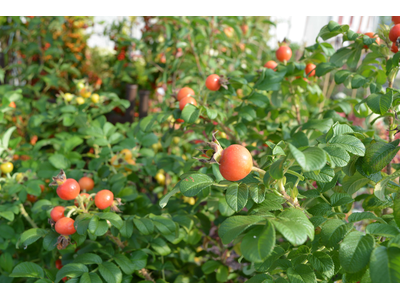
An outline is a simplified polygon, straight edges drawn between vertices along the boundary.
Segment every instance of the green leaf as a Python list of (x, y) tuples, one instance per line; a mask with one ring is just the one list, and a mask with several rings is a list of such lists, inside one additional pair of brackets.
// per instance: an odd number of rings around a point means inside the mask
[(223, 197), (221, 197), (218, 202), (218, 209), (222, 216), (227, 217), (228, 217), (234, 214), (235, 212), (227, 203), (225, 198)]
[(276, 246), (271, 254), (264, 262), (260, 263), (255, 263), (254, 266), (256, 268), (257, 272), (266, 272), (272, 267), (274, 262), (280, 258), (281, 256), (285, 254), (285, 250), (280, 246)]
[(103, 262), (103, 263), (99, 265), (99, 271), (101, 275), (107, 283), (121, 283), (122, 281), (122, 273), (120, 269), (113, 263), (109, 262)]
[(148, 255), (144, 252), (140, 250), (133, 252), (130, 258), (131, 262), (133, 263), (133, 267), (135, 271), (140, 270), (146, 267)]
[(369, 224), (366, 228), (366, 233), (368, 234), (385, 237), (392, 238), (400, 234), (400, 230), (399, 230), (395, 227), (387, 224), (383, 224), (373, 223), (371, 224)]
[(152, 221), (152, 220), (144, 218), (138, 219), (134, 218), (133, 221), (138, 230), (143, 234), (146, 235), (152, 234), (154, 230), (154, 224)]
[(284, 177), (283, 170), (285, 168), (283, 168), (286, 158), (287, 157), (282, 157), (277, 160), (270, 166), (269, 173), (273, 179), (280, 179)]
[(147, 133), (151, 132), (155, 123), (157, 118), (157, 114), (152, 114), (140, 120), (140, 130), (141, 130), (146, 133)]
[(334, 165), (333, 167), (337, 166), (338, 167), (345, 167), (348, 163), (350, 160), (350, 156), (343, 148), (334, 146), (328, 146), (323, 148), (323, 149), (329, 156), (331, 161)]
[(332, 181), (335, 175), (335, 173), (333, 169), (328, 166), (326, 166), (319, 172), (318, 173), (313, 171), (309, 172), (305, 172), (304, 175), (306, 178), (311, 179), (316, 181), (321, 182), (327, 183)]
[(33, 228), (26, 231), (21, 234), (20, 243), (25, 247), (33, 243), (39, 239), (47, 234), (48, 230), (45, 229)]
[(328, 131), (331, 127), (333, 123), (333, 121), (331, 118), (327, 118), (327, 119), (318, 120), (314, 119), (309, 120), (301, 126), (303, 130), (310, 129), (314, 129), (324, 132)]
[(171, 250), (165, 241), (161, 238), (154, 239), (151, 243), (152, 248), (158, 253), (163, 256), (169, 255), (171, 252)]
[(265, 194), (266, 190), (265, 189), (265, 185), (261, 184), (250, 184), (249, 187), (250, 195), (254, 202), (257, 203), (262, 203), (265, 199)]
[(306, 242), (308, 236), (312, 241), (314, 238), (314, 227), (305, 214), (301, 210), (294, 208), (289, 208), (281, 213), (276, 219), (271, 219), (271, 221), (275, 227), (288, 241), (294, 245), (300, 245)]
[(334, 247), (338, 244), (351, 229), (353, 226), (352, 224), (348, 224), (341, 220), (337, 219), (331, 219), (329, 220), (328, 220), (323, 224), (321, 234), (321, 238), (322, 244), (329, 248)]
[(227, 203), (231, 208), (237, 212), (241, 210), (246, 206), (248, 198), (248, 188), (246, 184), (244, 184), (232, 183), (228, 188), (226, 191), (226, 199)]
[(326, 164), (326, 157), (325, 152), (321, 149), (317, 147), (311, 147), (302, 152), (297, 149), (297, 148), (290, 144), (289, 143), (289, 148), (293, 156), (302, 168), (304, 172), (314, 171), (322, 169)]
[(318, 64), (315, 70), (315, 76), (320, 77), (326, 74), (335, 69), (336, 69), (336, 67), (333, 63), (327, 62), (323, 62)]
[(400, 169), (392, 174), (385, 177), (376, 184), (374, 190), (374, 195), (379, 199), (383, 201), (387, 200), (386, 199), (385, 195), (386, 187), (390, 181), (400, 176)]
[(231, 242), (245, 230), (251, 226), (264, 220), (265, 220), (265, 217), (259, 216), (234, 216), (226, 219), (220, 226), (218, 232), (220, 237), (223, 244), (228, 244)]
[(339, 136), (348, 133), (352, 133), (354, 132), (352, 128), (346, 124), (343, 124), (335, 123), (327, 133), (325, 138), (326, 142), (330, 142), (330, 140), (335, 136)]
[(6, 253), (1, 254), (0, 257), (0, 268), (4, 271), (10, 273), (11, 273), (14, 265), (13, 259), (10, 253), (4, 252)]
[(366, 78), (363, 76), (356, 74), (355, 74), (352, 79), (351, 82), (351, 88), (353, 89), (357, 89), (361, 87), (366, 83), (367, 83), (367, 78)]
[(13, 270), (9, 277), (25, 277), (40, 278), (44, 278), (44, 272), (42, 268), (38, 265), (34, 263), (30, 262), (22, 262), (17, 265)]
[(217, 269), (216, 276), (217, 281), (223, 283), (227, 281), (229, 273), (229, 269), (225, 266), (222, 266), (222, 265)]
[(133, 232), (133, 221), (131, 220), (125, 220), (120, 230), (121, 236), (128, 239), (132, 236)]
[(374, 241), (373, 237), (369, 235), (365, 235), (357, 231), (353, 231), (346, 236), (340, 246), (339, 255), (340, 262), (344, 270), (349, 273), (355, 273), (362, 270), (365, 266), (366, 267), (370, 259), (371, 253), (374, 247)]
[(87, 265), (94, 264), (98, 264), (98, 265), (102, 263), (102, 260), (100, 256), (96, 254), (92, 253), (85, 253), (79, 255), (74, 259), (74, 263), (78, 263)]
[(83, 273), (88, 272), (89, 272), (88, 268), (83, 264), (79, 263), (71, 263), (62, 267), (57, 273), (55, 282), (59, 282), (62, 278), (67, 277), (75, 278), (76, 277), (80, 277)]
[(265, 95), (255, 92), (256, 93), (252, 93), (247, 100), (251, 102), (257, 106), (264, 108), (265, 107), (269, 104), (269, 98)]
[(180, 191), (179, 184), (180, 183), (176, 184), (174, 188), (169, 192), (163, 196), (160, 200), (159, 204), (161, 208), (164, 208), (168, 203), (170, 198), (174, 195)]
[(379, 246), (373, 250), (370, 259), (370, 273), (371, 279), (373, 283), (400, 283), (400, 248), (394, 247), (387, 248), (383, 246)]
[(9, 141), (13, 132), (16, 128), (16, 126), (11, 126), (13, 127), (8, 128), (4, 134), (1, 140), (1, 147), (5, 149), (8, 149), (9, 147)]
[(181, 116), (183, 120), (189, 124), (191, 124), (195, 122), (198, 119), (200, 115), (200, 111), (197, 107), (192, 104), (187, 104), (182, 111)]
[(91, 216), (86, 214), (80, 214), (75, 220), (74, 225), (76, 229), (78, 234), (81, 235), (85, 234), (86, 230), (87, 231), (89, 224), (91, 221)]
[(28, 181), (26, 184), (26, 190), (28, 194), (31, 194), (35, 196), (40, 196), (41, 192), (41, 190), (40, 186), (37, 181)]
[(287, 271), (287, 275), (291, 283), (316, 283), (316, 277), (314, 272), (310, 266), (302, 264), (298, 265), (294, 268), (288, 268)]
[(337, 49), (336, 53), (331, 56), (330, 61), (333, 64), (337, 67), (341, 67), (346, 63), (350, 56), (354, 53), (354, 49), (346, 48), (342, 48), (338, 50)]
[(212, 178), (207, 175), (199, 173), (195, 173), (197, 174), (192, 174), (181, 181), (179, 187), (180, 185), (180, 190), (185, 196), (190, 197), (196, 196), (198, 194), (204, 189), (212, 185), (214, 183), (213, 182)]
[(336, 136), (331, 139), (330, 144), (341, 147), (347, 151), (356, 155), (360, 156), (364, 156), (365, 152), (365, 147), (363, 143), (357, 138), (353, 136), (347, 135), (343, 135), (339, 136)]
[(390, 89), (389, 91), (386, 95), (380, 94), (371, 94), (371, 95), (367, 97), (366, 101), (369, 108), (375, 113), (380, 115), (384, 115), (389, 109), (392, 104), (393, 98), (393, 93)]
[(115, 262), (116, 262), (125, 274), (130, 275), (135, 271), (135, 266), (125, 255), (121, 254), (116, 254), (114, 257)]
[(334, 193), (330, 198), (331, 205), (334, 207), (336, 206), (340, 206), (348, 204), (354, 202), (353, 198), (348, 194), (344, 193)]
[(48, 160), (56, 169), (66, 169), (69, 167), (70, 163), (69, 161), (64, 155), (60, 154), (53, 154), (55, 155), (51, 155)]
[(266, 282), (272, 283), (273, 281), (272, 277), (270, 275), (264, 274), (257, 274), (245, 282), (246, 283), (268, 283)]
[(207, 260), (201, 267), (202, 271), (207, 275), (212, 273), (222, 264), (218, 261), (212, 260)]
[(103, 283), (100, 277), (95, 273), (83, 273), (81, 277), (79, 282), (82, 283)]
[(400, 194), (398, 191), (397, 194), (393, 201), (393, 213), (394, 219), (398, 227), (400, 227)]
[(367, 178), (366, 178), (359, 173), (357, 173), (353, 176), (345, 176), (342, 181), (343, 189), (345, 192), (351, 195), (358, 191), (363, 187), (371, 181)]
[(264, 69), (261, 78), (260, 76), (260, 81), (256, 83), (255, 88), (259, 90), (272, 91), (277, 91), (281, 88), (281, 83), (286, 73), (286, 71), (284, 71), (276, 72), (270, 69)]
[(388, 163), (392, 161), (392, 160), (400, 149), (400, 147), (397, 147), (399, 140), (397, 140), (393, 143), (387, 143), (379, 141), (371, 143), (367, 146), (365, 156), (362, 158), (360, 158), (360, 163), (362, 166), (363, 171), (367, 174), (372, 174), (381, 171)]
[(336, 84), (340, 84), (344, 82), (351, 74), (352, 73), (347, 70), (340, 70), (336, 72), (334, 77)]
[(107, 212), (103, 213), (100, 213), (96, 214), (100, 219), (104, 219), (110, 221), (110, 223), (114, 226), (119, 229), (121, 229), (123, 222), (120, 216), (115, 213), (111, 212)]
[(151, 216), (151, 220), (152, 220), (155, 226), (160, 233), (164, 235), (169, 235), (173, 234), (175, 235), (177, 227), (176, 223), (170, 219), (165, 217), (159, 216)]
[(242, 254), (248, 261), (253, 262), (262, 262), (271, 254), (273, 249), (275, 245), (275, 231), (273, 225), (269, 222), (264, 226), (257, 226), (248, 232), (244, 237), (241, 244), (241, 250)]
[(15, 217), (13, 212), (9, 211), (3, 211), (1, 212), (0, 213), (0, 217), (2, 217), (8, 220), (8, 221), (12, 221), (10, 222), (14, 221), (14, 219)]
[(371, 212), (363, 212), (359, 213), (352, 213), (348, 218), (348, 222), (357, 222), (363, 220), (376, 220), (382, 223), (386, 223), (383, 219), (376, 216)]
[(322, 274), (327, 278), (331, 278), (334, 274), (334, 263), (332, 259), (327, 253), (321, 252), (316, 252), (308, 256), (308, 260), (314, 269), (321, 273)]

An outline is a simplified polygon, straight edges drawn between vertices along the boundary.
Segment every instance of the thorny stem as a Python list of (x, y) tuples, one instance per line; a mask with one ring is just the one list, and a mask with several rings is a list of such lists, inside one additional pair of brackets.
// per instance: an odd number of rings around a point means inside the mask
[(328, 73), (326, 77), (325, 78), (323, 89), (323, 91), (322, 92), (325, 97), (324, 98), (320, 105), (320, 109), (318, 110), (323, 111), (323, 108), (325, 100), (326, 97), (329, 84), (330, 74), (332, 73)]
[(122, 249), (125, 247), (124, 243), (117, 237), (113, 236), (110, 232), (107, 232), (106, 235), (107, 236)]
[[(394, 136), (394, 131), (392, 131), (393, 123), (393, 116), (389, 116), (389, 130), (388, 139), (389, 143), (392, 142), (393, 142)], [(392, 167), (391, 160), (387, 165), (387, 174), (390, 175), (391, 173)], [(389, 79), (388, 87), (391, 88), (393, 87), (393, 83), (394, 77)], [(389, 113), (393, 113), (393, 110), (391, 109), (389, 109)]]
[(21, 213), (25, 218), (31, 225), (34, 228), (38, 228), (38, 227), (35, 223), (30, 217), (26, 211), (23, 205), (24, 204), (20, 204), (19, 206)]
[(145, 279), (154, 283), (155, 283), (154, 279), (151, 277), (151, 273), (149, 273), (147, 269), (144, 268), (140, 270), (139, 273), (145, 277)]

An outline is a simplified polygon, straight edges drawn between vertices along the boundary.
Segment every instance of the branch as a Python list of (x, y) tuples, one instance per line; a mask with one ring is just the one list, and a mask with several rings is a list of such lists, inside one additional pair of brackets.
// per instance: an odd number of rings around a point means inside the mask
[(23, 205), (24, 204), (20, 204), (19, 206), (21, 213), (25, 218), (31, 225), (34, 228), (38, 228), (38, 227), (35, 223), (30, 217), (26, 211)]
[(197, 52), (195, 51), (195, 47), (190, 34), (189, 33), (188, 38), (189, 42), (193, 52), (194, 56), (195, 56), (196, 64), (198, 68), (200, 75), (202, 75), (202, 71), (199, 58)]

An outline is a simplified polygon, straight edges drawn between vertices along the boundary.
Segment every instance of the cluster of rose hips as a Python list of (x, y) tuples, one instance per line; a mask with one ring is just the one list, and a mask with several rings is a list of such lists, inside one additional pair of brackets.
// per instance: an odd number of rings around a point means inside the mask
[(392, 16), (392, 21), (394, 24), (389, 33), (389, 38), (393, 43), (391, 47), (391, 51), (394, 53), (397, 53), (400, 41), (400, 16)]
[[(232, 181), (237, 181), (246, 177), (253, 169), (253, 160), (251, 154), (244, 146), (236, 144), (231, 145), (225, 149), (222, 148), (215, 136), (216, 132), (213, 135), (213, 141), (206, 144), (210, 145), (213, 150), (202, 150), (203, 155), (210, 159), (197, 159), (201, 162), (208, 163), (218, 163), (221, 175), (227, 180)], [(179, 102), (179, 108), (182, 110), (189, 103), (197, 105), (196, 99), (190, 97), (195, 95), (194, 91), (188, 87), (184, 87), (177, 93), (177, 99)], [(205, 85), (210, 91), (218, 91), (221, 86), (226, 87), (227, 81), (228, 80), (215, 74), (212, 74), (207, 77)]]
[[(61, 249), (68, 245), (70, 240), (68, 236), (73, 234), (77, 231), (74, 225), (75, 221), (70, 217), (72, 213), (80, 209), (84, 212), (87, 212), (90, 207), (93, 203), (92, 198), (95, 194), (94, 204), (97, 208), (103, 210), (110, 207), (115, 211), (118, 211), (114, 202), (114, 196), (112, 192), (108, 190), (102, 190), (94, 194), (84, 193), (91, 191), (94, 187), (94, 182), (92, 178), (86, 176), (81, 178), (78, 183), (75, 179), (69, 178), (67, 179), (63, 170), (61, 170), (60, 174), (54, 177), (53, 176), (53, 181), (49, 186), (57, 186), (57, 194), (61, 199), (66, 201), (75, 200), (75, 204), (76, 208), (71, 208), (67, 216), (64, 213), (67, 207), (59, 206), (54, 207), (50, 213), (51, 219), (50, 223), (55, 226), (55, 231), (61, 235), (59, 241), (59, 249)], [(86, 191), (83, 193), (80, 191)]]
[[(195, 92), (191, 88), (187, 87), (182, 87), (184, 88), (180, 89), (176, 97), (176, 98), (179, 102), (179, 109), (182, 111), (187, 104), (192, 104), (196, 106), (197, 106), (197, 101), (191, 96), (195, 96)], [(222, 86), (226, 88), (226, 84), (228, 83), (227, 79), (222, 76), (220, 76), (216, 74), (212, 74), (207, 77), (205, 84), (208, 90), (213, 91), (218, 91), (221, 87)], [(179, 123), (183, 123), (183, 119), (182, 121), (178, 121)], [(182, 119), (177, 119), (180, 120)]]
[[(292, 56), (292, 51), (290, 47), (285, 43), (283, 43), (276, 51), (276, 56), (277, 60), (281, 62), (286, 63), (289, 61)], [(316, 65), (311, 63), (306, 64), (305, 72), (308, 77), (316, 76), (315, 75), (315, 71)], [(269, 69), (276, 70), (277, 65), (279, 64), (272, 60), (269, 61), (264, 64), (264, 67)]]

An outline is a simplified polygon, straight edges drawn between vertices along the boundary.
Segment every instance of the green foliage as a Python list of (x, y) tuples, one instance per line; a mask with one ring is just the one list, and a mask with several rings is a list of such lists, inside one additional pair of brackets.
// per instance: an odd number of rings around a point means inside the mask
[[(8, 173), (2, 169), (0, 184), (0, 282), (79, 282), (85, 283), (166, 282), (279, 282), (302, 283), (331, 282), (400, 282), (400, 190), (398, 165), (392, 163), (397, 157), (399, 141), (393, 138), (398, 126), (397, 114), (400, 92), (393, 81), (398, 71), (399, 55), (389, 56), (388, 45), (349, 30), (349, 25), (340, 25), (332, 21), (321, 29), (315, 44), (306, 48), (299, 62), (293, 58), (271, 70), (262, 66), (275, 55), (265, 44), (267, 28), (274, 25), (265, 17), (144, 17), (145, 26), (141, 40), (130, 38), (129, 31), (134, 25), (134, 17), (114, 23), (104, 31), (116, 42), (116, 54), (102, 56), (94, 50), (92, 65), (100, 74), (104, 70), (103, 85), (91, 84), (93, 78), (64, 82), (71, 74), (81, 75), (70, 62), (55, 66), (51, 73), (48, 65), (37, 86), (23, 83), (19, 89), (8, 84), (0, 86), (0, 155), (1, 163), (12, 162), (15, 169)], [(140, 89), (151, 89), (151, 107), (147, 116), (124, 123), (110, 122), (110, 114), (135, 109), (129, 101), (123, 100), (126, 84), (137, 84)], [(93, 179), (94, 186), (88, 198), (77, 197), (76, 203), (62, 200), (49, 180), (63, 169), (68, 177), (77, 180), (85, 176)], [(250, 168), (240, 156), (228, 161), (229, 172), (243, 175), (239, 181), (231, 182), (222, 177), (221, 152), (231, 144), (243, 145), (254, 159)], [(73, 218), (76, 233), (66, 237), (56, 233), (50, 214), (54, 206), (64, 206), (64, 215)], [(184, 86), (192, 87), (197, 104), (178, 109), (176, 94)], [(26, 24), (21, 18), (13, 17), (2, 24), (1, 40)], [(95, 198), (102, 189), (112, 191), (115, 200), (110, 207), (99, 209)], [(221, 75), (223, 86), (217, 91), (209, 91), (204, 85), (207, 76), (214, 73)], [(35, 62), (16, 76), (31, 81), (40, 73)], [(39, 50), (31, 41), (13, 47), (33, 54)], [(339, 35), (347, 44), (337, 50), (326, 40)], [(65, 25), (64, 18), (43, 18), (55, 27)], [(308, 63), (316, 64), (315, 76), (308, 75), (305, 70)], [(47, 51), (56, 58), (62, 55), (53, 45)], [(379, 123), (385, 133), (389, 130), (389, 138), (373, 130)], [(330, 97), (340, 89), (350, 94), (345, 97)], [(89, 94), (99, 89), (98, 101)], [(158, 87), (163, 88), (165, 96), (154, 92)], [(378, 33), (385, 42), (387, 31)], [(57, 38), (49, 35), (45, 39), (52, 42)], [(60, 71), (67, 71), (67, 77), (60, 76)], [(364, 125), (357, 118), (366, 118)]]

